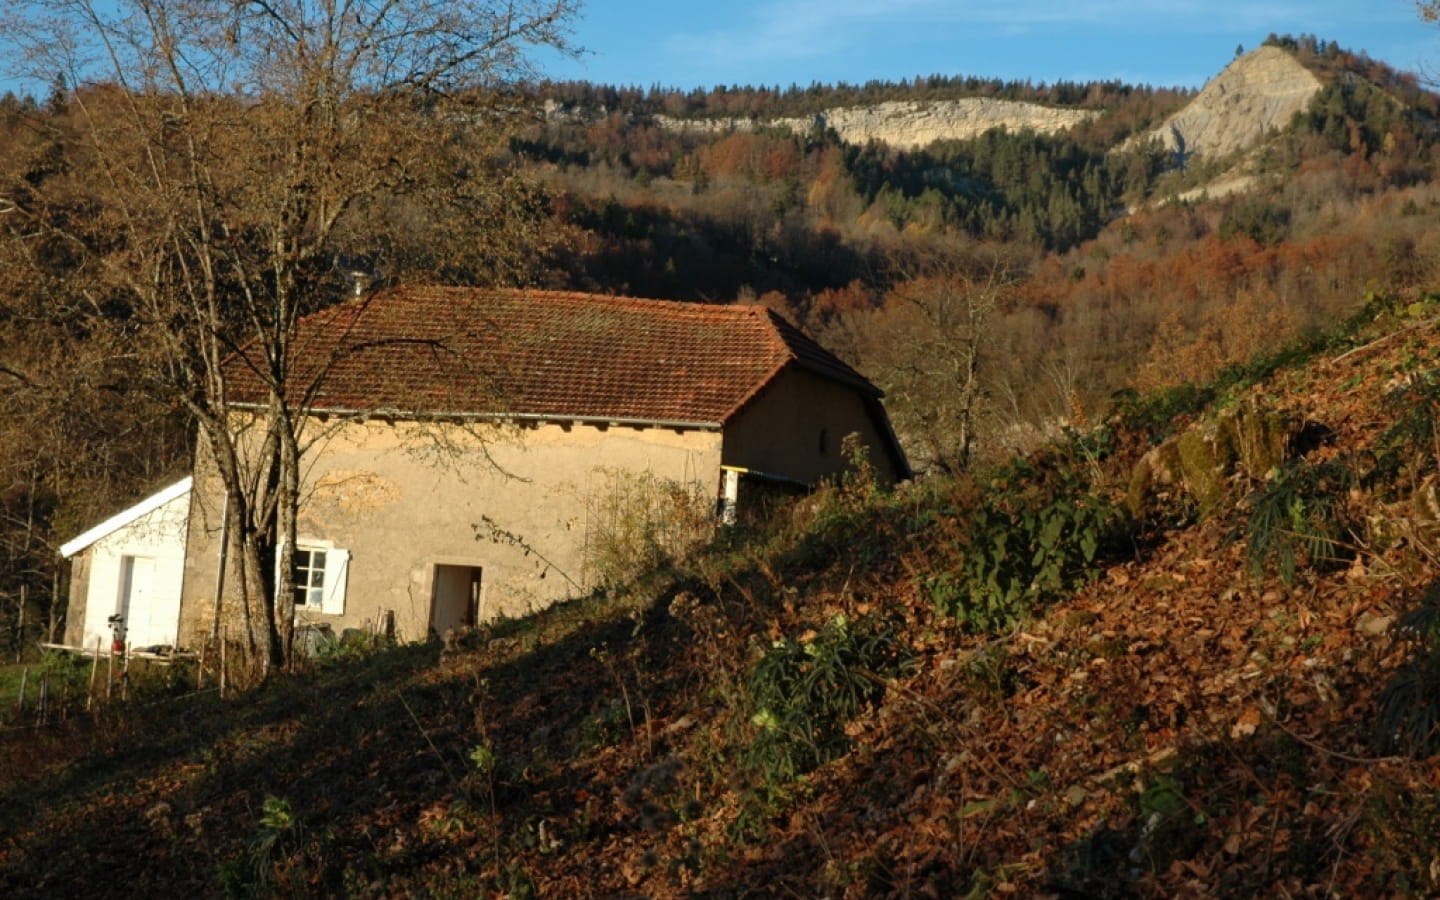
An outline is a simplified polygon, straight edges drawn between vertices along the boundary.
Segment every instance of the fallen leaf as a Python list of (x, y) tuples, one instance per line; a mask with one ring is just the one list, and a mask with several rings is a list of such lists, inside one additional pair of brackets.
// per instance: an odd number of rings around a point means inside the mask
[(1230, 730), (1230, 737), (1235, 738), (1245, 737), (1254, 734), (1262, 719), (1261, 711), (1256, 706), (1250, 706), (1244, 710)]

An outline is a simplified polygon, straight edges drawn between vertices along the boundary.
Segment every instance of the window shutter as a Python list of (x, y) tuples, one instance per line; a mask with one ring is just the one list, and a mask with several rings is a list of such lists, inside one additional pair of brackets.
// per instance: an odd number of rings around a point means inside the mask
[(322, 613), (334, 615), (343, 614), (350, 552), (343, 549), (326, 549), (324, 580), (322, 599)]
[(273, 570), (273, 584), (274, 596), (273, 598), (276, 602), (276, 609), (279, 608), (278, 602), (281, 583), (281, 563), (283, 551), (286, 544), (286, 539), (282, 536), (277, 540), (274, 553)]

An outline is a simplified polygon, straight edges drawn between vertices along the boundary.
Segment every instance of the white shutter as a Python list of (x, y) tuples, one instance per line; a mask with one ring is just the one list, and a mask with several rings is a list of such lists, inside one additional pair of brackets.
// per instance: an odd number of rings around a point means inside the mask
[(350, 554), (348, 550), (340, 549), (326, 549), (325, 554), (325, 569), (322, 596), (322, 612), (331, 615), (343, 615)]
[(273, 564), (274, 576), (273, 580), (275, 608), (279, 610), (279, 595), (281, 584), (281, 565), (283, 550), (286, 544), (286, 540), (282, 535), (277, 541), (274, 553), (275, 553)]

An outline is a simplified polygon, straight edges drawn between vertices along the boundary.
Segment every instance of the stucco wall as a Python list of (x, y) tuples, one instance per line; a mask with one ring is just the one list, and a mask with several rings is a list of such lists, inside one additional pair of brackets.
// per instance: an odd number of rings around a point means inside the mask
[[(549, 424), (509, 429), (486, 428), (484, 440), (455, 426), (438, 430), (375, 420), (344, 425), (308, 452), (299, 525), (300, 544), (318, 540), (350, 553), (343, 614), (301, 611), (298, 621), (328, 622), (337, 634), (345, 628), (371, 628), (387, 612), (393, 615), (398, 636), (412, 640), (427, 637), (436, 565), (481, 567), (480, 619), (519, 615), (580, 592), (591, 576), (585, 569), (584, 547), (611, 474), (620, 469), (693, 484), (712, 494), (719, 480), (720, 434), (712, 431)], [(219, 548), (221, 495), (217, 476), (203, 454), (196, 471), (197, 511), (192, 520), (182, 627), (187, 635), (209, 633)], [(226, 610), (233, 609), (233, 577), (226, 580)]]
[(884, 448), (884, 441), (862, 398), (852, 389), (793, 367), (781, 373), (732, 420), (725, 433), (723, 464), (784, 476), (813, 484), (844, 471), (848, 463), (841, 448), (844, 437), (855, 432), (869, 450), (869, 458), (884, 482), (893, 483), (898, 476)]

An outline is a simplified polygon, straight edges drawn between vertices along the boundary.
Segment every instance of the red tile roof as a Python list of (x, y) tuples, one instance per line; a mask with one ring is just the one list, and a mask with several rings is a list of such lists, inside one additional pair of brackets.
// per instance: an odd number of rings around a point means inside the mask
[[(330, 365), (308, 405), (309, 409), (406, 415), (483, 414), (723, 425), (786, 366), (795, 365), (851, 386), (874, 399), (881, 395), (867, 380), (773, 312), (758, 306), (721, 306), (558, 292), (444, 287), (408, 287), (385, 290), (303, 319), (294, 342), (294, 385), (312, 381), (326, 363)], [(230, 368), (230, 394), (236, 402), (260, 402), (265, 396), (260, 380), (236, 360)]]

